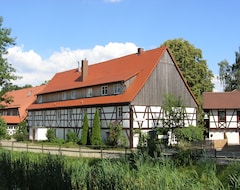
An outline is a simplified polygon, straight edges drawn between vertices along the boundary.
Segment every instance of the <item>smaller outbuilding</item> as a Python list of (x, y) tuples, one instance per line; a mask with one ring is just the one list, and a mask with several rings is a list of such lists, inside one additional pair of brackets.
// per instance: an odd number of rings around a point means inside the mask
[(206, 126), (209, 130), (209, 139), (212, 140), (222, 140), (226, 139), (228, 144), (240, 144), (240, 129), (239, 131), (240, 123), (240, 90), (233, 90), (235, 91), (227, 92), (207, 92), (203, 93), (203, 109), (206, 114), (205, 113), (205, 118)]

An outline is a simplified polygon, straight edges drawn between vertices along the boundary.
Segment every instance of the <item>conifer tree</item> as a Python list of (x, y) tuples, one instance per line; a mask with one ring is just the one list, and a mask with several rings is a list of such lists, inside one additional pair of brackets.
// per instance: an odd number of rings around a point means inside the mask
[(91, 144), (94, 145), (101, 145), (102, 143), (101, 130), (100, 119), (98, 110), (97, 108), (94, 116), (94, 119), (92, 128), (91, 139)]

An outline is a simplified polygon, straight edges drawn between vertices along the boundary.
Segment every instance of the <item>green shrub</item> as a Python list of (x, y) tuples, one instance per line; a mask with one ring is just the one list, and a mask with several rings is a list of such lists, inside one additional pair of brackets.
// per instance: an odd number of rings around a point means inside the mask
[(78, 139), (77, 133), (76, 133), (72, 131), (68, 131), (66, 136), (67, 138), (66, 142), (67, 141), (68, 142), (72, 142), (77, 143)]
[(126, 138), (123, 133), (123, 126), (117, 121), (110, 123), (109, 130), (109, 135), (107, 140), (109, 145), (114, 146), (118, 146), (118, 145), (122, 146), (126, 146), (127, 140), (126, 142)]
[(54, 142), (56, 139), (55, 133), (54, 129), (48, 129), (46, 135), (47, 138), (49, 142)]
[(26, 121), (22, 121), (22, 122), (18, 124), (18, 128), (16, 132), (13, 136), (13, 138), (17, 141), (22, 141), (30, 139), (28, 138), (28, 134), (29, 135), (27, 131), (27, 123)]
[(2, 117), (0, 117), (0, 140), (8, 138), (7, 137), (7, 125)]
[(175, 128), (173, 131), (174, 134), (177, 138), (179, 142), (184, 141), (188, 141), (192, 142), (202, 140), (204, 139), (203, 132), (204, 132), (203, 128), (195, 126), (190, 126), (186, 127), (180, 128)]

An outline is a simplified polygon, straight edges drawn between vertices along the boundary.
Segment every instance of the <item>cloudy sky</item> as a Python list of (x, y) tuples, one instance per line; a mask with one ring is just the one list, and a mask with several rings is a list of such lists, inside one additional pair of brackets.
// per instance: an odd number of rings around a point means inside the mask
[[(234, 0), (229, 1), (223, 0), (130, 0), (17, 0), (0, 0), (0, 16), (4, 18), (3, 26), (12, 30), (11, 37), (16, 37), (16, 46), (9, 48), (8, 60), (17, 71), (17, 75), (22, 76), (22, 79), (13, 83), (21, 86), (28, 84), (35, 86), (51, 79), (56, 72), (59, 72), (77, 67), (77, 62), (86, 57), (91, 65), (92, 64), (131, 53), (136, 52), (137, 48), (141, 47), (146, 50), (158, 47), (167, 40), (178, 38), (182, 38), (188, 41), (196, 47), (201, 49), (203, 54), (203, 59), (207, 60), (208, 67), (216, 75), (218, 74), (218, 63), (225, 59), (232, 64), (235, 58), (235, 51), (239, 50), (240, 42), (239, 33), (240, 29), (239, 20), (239, 14), (240, 0)], [(215, 91), (222, 91), (216, 76), (215, 81), (216, 85)]]

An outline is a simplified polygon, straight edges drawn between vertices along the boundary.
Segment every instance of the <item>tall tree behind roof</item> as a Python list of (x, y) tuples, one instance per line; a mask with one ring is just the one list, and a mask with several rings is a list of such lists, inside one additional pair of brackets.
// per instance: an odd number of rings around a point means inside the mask
[(202, 93), (206, 91), (212, 91), (214, 86), (212, 82), (213, 74), (211, 70), (210, 71), (207, 65), (207, 61), (202, 58), (202, 53), (201, 49), (195, 47), (187, 41), (182, 39), (183, 38), (177, 38), (179, 39), (168, 40), (161, 45), (162, 46), (164, 45), (169, 47), (179, 67), (189, 86), (197, 99), (201, 106), (202, 100)]
[[(0, 100), (2, 101), (6, 101), (6, 102), (10, 101), (9, 99), (3, 96), (3, 95), (6, 91), (6, 86), (7, 87), (11, 85), (11, 81), (15, 80), (18, 78), (20, 78), (15, 75), (15, 70), (10, 63), (8, 63), (7, 59), (3, 56), (6, 56), (8, 53), (7, 48), (11, 46), (15, 45), (15, 38), (10, 37), (11, 31), (11, 29), (2, 27), (3, 19), (0, 15), (0, 90)], [(5, 90), (1, 90), (4, 89), (5, 89)]]
[(236, 89), (240, 89), (240, 50), (239, 48), (239, 52), (235, 52), (235, 64), (234, 62), (231, 66), (226, 59), (218, 63), (219, 67), (219, 73), (220, 79), (224, 87), (224, 91), (226, 92), (228, 91), (232, 91)]

